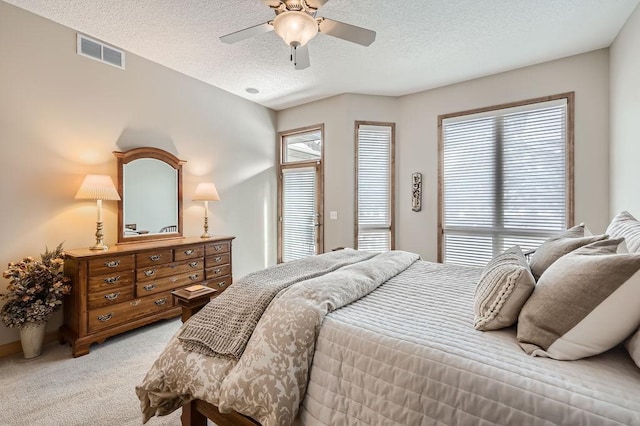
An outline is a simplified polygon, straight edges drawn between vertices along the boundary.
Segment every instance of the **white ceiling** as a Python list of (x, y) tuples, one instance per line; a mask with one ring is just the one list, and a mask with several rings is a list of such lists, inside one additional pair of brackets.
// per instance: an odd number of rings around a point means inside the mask
[[(609, 46), (640, 0), (396, 0), (378, 1), (356, 0), (331, 0), (319, 10), (317, 15), (375, 30), (378, 38), (371, 46), (365, 47), (321, 34), (309, 42), (311, 67), (297, 72), (289, 61), (289, 48), (273, 31), (232, 45), (219, 42), (220, 36), (273, 19), (274, 12), (257, 0), (5, 0), (10, 3), (243, 97), (277, 110), (346, 92), (398, 96), (585, 52)], [(250, 87), (260, 89), (259, 94), (249, 94), (244, 90)]]

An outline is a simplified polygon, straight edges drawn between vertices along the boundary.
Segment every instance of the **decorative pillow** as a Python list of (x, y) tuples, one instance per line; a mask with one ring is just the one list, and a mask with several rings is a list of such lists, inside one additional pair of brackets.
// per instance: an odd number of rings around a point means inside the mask
[(640, 222), (633, 217), (628, 211), (622, 211), (612, 219), (612, 221), (607, 228), (606, 233), (612, 238), (624, 238), (629, 252), (634, 253), (640, 252)]
[(621, 239), (599, 241), (578, 249), (560, 258), (547, 269), (538, 282), (533, 293), (522, 308), (518, 320), (517, 338), (522, 348), (529, 354), (563, 360), (574, 360), (598, 354), (607, 350), (620, 343), (640, 326), (640, 310), (637, 305), (640, 298), (640, 253), (615, 254)]
[(535, 287), (535, 283), (527, 262), (519, 246), (514, 246), (491, 260), (484, 269), (475, 290), (474, 307), (474, 327), (479, 330), (496, 330), (513, 325), (517, 320), (520, 310)]
[(640, 367), (640, 329), (638, 329), (630, 338), (625, 341), (625, 347), (638, 367)]
[(546, 269), (557, 260), (564, 255), (576, 249), (591, 243), (607, 238), (607, 235), (585, 236), (585, 224), (579, 224), (567, 230), (562, 233), (548, 239), (537, 248), (531, 259), (530, 264), (531, 271), (534, 277), (537, 281)]

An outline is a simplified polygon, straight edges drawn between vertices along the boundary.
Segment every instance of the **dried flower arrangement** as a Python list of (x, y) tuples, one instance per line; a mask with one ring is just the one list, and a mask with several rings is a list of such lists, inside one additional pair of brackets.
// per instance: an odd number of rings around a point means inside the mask
[(7, 270), (3, 272), (3, 277), (10, 280), (6, 293), (0, 293), (0, 299), (8, 300), (0, 310), (0, 317), (7, 327), (22, 327), (28, 323), (35, 323), (47, 321), (62, 304), (63, 297), (71, 292), (70, 278), (63, 276), (62, 266), (64, 262), (64, 255), (61, 242), (53, 252), (46, 249), (39, 262), (32, 257), (25, 257), (19, 262), (10, 262)]

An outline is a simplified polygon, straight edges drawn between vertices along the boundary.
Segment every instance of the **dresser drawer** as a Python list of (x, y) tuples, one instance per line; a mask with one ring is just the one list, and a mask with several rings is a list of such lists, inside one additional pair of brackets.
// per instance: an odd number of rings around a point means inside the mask
[(160, 264), (168, 263), (173, 261), (173, 250), (168, 249), (166, 250), (161, 250), (149, 252), (140, 253), (136, 254), (136, 267), (139, 268)]
[(137, 299), (89, 311), (88, 318), (88, 326), (89, 332), (93, 332), (120, 324), (145, 316), (159, 312), (173, 307), (173, 300), (170, 292), (167, 292)]
[(174, 262), (167, 264), (138, 269), (136, 273), (136, 278), (138, 282), (146, 282), (172, 275), (176, 275), (186, 273), (190, 273), (201, 272), (204, 267), (204, 258), (197, 258), (197, 259)]
[(158, 293), (163, 291), (172, 290), (179, 287), (195, 284), (204, 280), (204, 274), (202, 270), (180, 275), (161, 278), (148, 282), (138, 283), (136, 286), (136, 296), (141, 297)]
[(98, 259), (93, 259), (88, 262), (89, 276), (96, 275), (110, 274), (115, 271), (125, 271), (134, 269), (134, 255), (123, 255), (121, 256), (105, 257)]
[(203, 243), (198, 245), (189, 246), (177, 248), (175, 250), (175, 261), (191, 259), (203, 257), (205, 249)]
[(230, 255), (231, 254), (227, 253), (225, 254), (215, 255), (206, 257), (205, 260), (205, 267), (211, 267), (230, 263)]
[(132, 286), (118, 288), (113, 290), (96, 293), (92, 293), (88, 295), (88, 308), (93, 309), (105, 306), (112, 305), (133, 299), (133, 286)]
[(224, 265), (216, 266), (210, 268), (206, 268), (205, 272), (206, 278), (207, 279), (213, 279), (227, 275), (230, 275), (231, 271), (231, 266), (228, 264)]
[(88, 280), (88, 293), (99, 292), (108, 290), (112, 291), (117, 288), (129, 286), (133, 289), (134, 275), (133, 269), (126, 271), (111, 271), (111, 273), (106, 275), (90, 276)]
[(205, 253), (207, 256), (219, 254), (226, 253), (230, 252), (230, 241), (219, 241), (221, 242), (210, 243), (205, 246)]
[(230, 275), (211, 280), (206, 283), (208, 287), (218, 290), (218, 294), (225, 290), (232, 284), (232, 276)]

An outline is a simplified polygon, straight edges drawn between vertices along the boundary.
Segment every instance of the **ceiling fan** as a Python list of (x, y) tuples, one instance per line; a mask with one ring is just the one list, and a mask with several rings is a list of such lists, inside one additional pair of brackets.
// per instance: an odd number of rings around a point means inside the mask
[(270, 31), (275, 31), (291, 48), (291, 54), (290, 59), (298, 70), (308, 68), (310, 64), (307, 42), (316, 36), (318, 32), (322, 33), (368, 47), (375, 40), (376, 32), (371, 30), (322, 17), (316, 18), (315, 16), (318, 9), (330, 0), (260, 0), (266, 5), (273, 9), (276, 15), (274, 20), (219, 37), (221, 41), (231, 44)]

